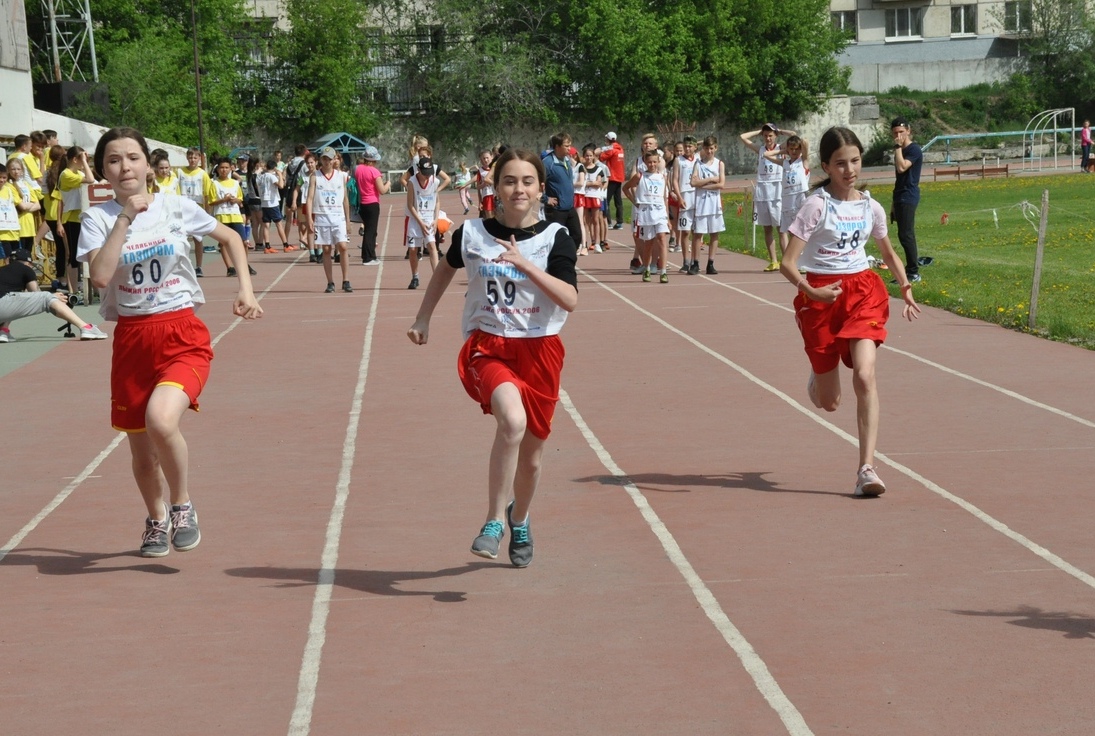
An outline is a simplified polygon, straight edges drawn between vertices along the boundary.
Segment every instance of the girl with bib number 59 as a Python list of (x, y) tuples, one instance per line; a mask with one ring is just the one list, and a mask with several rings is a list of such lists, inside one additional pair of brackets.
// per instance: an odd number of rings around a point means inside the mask
[[(112, 128), (99, 139), (94, 156), (94, 168), (113, 186), (115, 199), (84, 211), (77, 259), (89, 264), (91, 281), (102, 293), (101, 315), (118, 323), (114, 338), (111, 377), (112, 426), (127, 434), (132, 454), (132, 471), (148, 512), (140, 552), (144, 557), (163, 557), (174, 547), (181, 552), (195, 548), (201, 537), (188, 489), (188, 449), (178, 425), (187, 408), (197, 409), (199, 396), (207, 380), (213, 355), (208, 330), (193, 311), (205, 301), (191, 262), (189, 238), (210, 236), (230, 251), (235, 263), (247, 263), (242, 241), (236, 233), (185, 196), (146, 193), (146, 175), (150, 171), (149, 148), (141, 133), (131, 128)], [(248, 320), (262, 316), (246, 269), (238, 269), (239, 290), (233, 304), (233, 313)]]
[[(904, 303), (902, 316), (911, 321), (920, 313), (901, 262), (888, 238), (886, 217), (881, 205), (855, 186), (861, 169), (863, 148), (854, 131), (836, 126), (824, 132), (819, 145), (820, 164), (828, 176), (802, 206), (789, 229), (790, 239), (780, 266), (781, 274), (799, 289), (793, 305), (811, 367), (806, 390), (815, 407), (835, 412), (841, 401), (839, 366), (841, 362), (852, 369), (853, 388), (856, 396), (859, 443), (859, 468), (854, 492), (855, 496), (879, 496), (886, 488), (873, 467), (879, 420), (879, 403), (876, 386), (876, 351), (886, 338), (885, 325), (889, 315), (889, 295), (879, 275), (869, 268), (865, 248), (868, 239), (873, 236), (885, 263), (903, 282), (900, 287)], [(804, 257), (805, 279), (798, 271), (799, 255)]]
[(509, 556), (514, 567), (526, 567), (532, 560), (533, 544), (529, 521), (529, 508), (539, 480), (543, 451), (558, 398), (564, 350), (558, 335), (568, 314), (577, 307), (576, 246), (565, 226), (540, 220), (539, 210), (546, 177), (540, 158), (528, 150), (508, 149), (494, 166), (494, 187), (501, 207), (495, 219), (471, 219), (455, 231), (450, 248), (433, 274), (408, 338), (420, 346), (428, 341), (430, 319), (439, 300), (459, 268), (465, 267), (468, 281), (463, 319), (464, 345), (458, 357), (458, 372), (467, 393), (498, 422), (488, 471), (488, 508), (486, 521), (472, 545), (472, 554), (495, 559), (507, 525), (510, 529)]

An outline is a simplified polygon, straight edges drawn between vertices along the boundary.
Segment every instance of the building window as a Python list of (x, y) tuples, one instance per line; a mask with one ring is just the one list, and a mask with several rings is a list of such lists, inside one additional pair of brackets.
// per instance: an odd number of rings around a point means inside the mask
[(965, 5), (951, 5), (951, 35), (975, 35), (977, 32), (976, 21), (976, 12), (977, 8), (976, 4), (969, 4)]
[(836, 30), (842, 32), (850, 41), (854, 42), (858, 40), (857, 16), (856, 11), (833, 11), (831, 15), (833, 25)]
[(890, 40), (901, 39), (919, 39), (922, 35), (922, 18), (923, 8), (900, 8), (886, 10), (886, 38)]
[(1016, 33), (1021, 32), (1028, 32), (1032, 30), (1031, 15), (1032, 17), (1032, 3), (1028, 0), (1011, 0), (1004, 3), (1004, 28), (1006, 32)]

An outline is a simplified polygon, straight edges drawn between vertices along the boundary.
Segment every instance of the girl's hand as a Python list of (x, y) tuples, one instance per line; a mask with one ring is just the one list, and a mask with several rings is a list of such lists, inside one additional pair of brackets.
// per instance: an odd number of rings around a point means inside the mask
[(151, 204), (150, 195), (143, 193), (138, 193), (129, 198), (122, 212), (130, 218), (131, 222), (135, 219), (137, 215), (147, 210)]
[(516, 244), (515, 236), (511, 235), (510, 241), (506, 241), (496, 238), (495, 241), (505, 249), (504, 252), (494, 259), (494, 263), (509, 263), (523, 273), (526, 273), (531, 264), (522, 254)]
[(910, 322), (918, 318), (921, 310), (915, 301), (912, 294), (912, 286), (909, 284), (901, 288), (903, 298), (905, 303), (903, 307), (902, 316)]
[(262, 316), (263, 310), (250, 290), (245, 290), (241, 289), (238, 293), (234, 302), (233, 309), (234, 314), (245, 319), (252, 320)]
[(839, 280), (821, 287), (808, 287), (807, 291), (807, 295), (811, 298), (824, 303), (831, 304), (843, 293), (840, 284), (843, 282)]
[(428, 342), (429, 325), (428, 321), (416, 321), (412, 327), (407, 331), (407, 335), (411, 342), (417, 345), (424, 345)]

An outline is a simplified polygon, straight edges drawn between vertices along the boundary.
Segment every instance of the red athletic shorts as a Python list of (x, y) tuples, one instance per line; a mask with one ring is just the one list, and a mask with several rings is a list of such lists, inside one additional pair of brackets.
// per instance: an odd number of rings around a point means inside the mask
[(481, 206), (481, 210), (484, 212), (495, 212), (495, 195), (486, 195), (482, 197)]
[(794, 301), (795, 315), (813, 371), (818, 375), (834, 370), (840, 361), (850, 368), (852, 364), (849, 341), (853, 339), (872, 339), (877, 346), (883, 343), (887, 334), (885, 327), (889, 314), (889, 296), (881, 278), (870, 269), (854, 274), (809, 274), (807, 280), (812, 287), (821, 287), (840, 279), (842, 292), (832, 305), (810, 299), (800, 290)]
[(505, 383), (512, 383), (519, 389), (526, 414), (528, 430), (537, 438), (546, 439), (550, 434), (553, 415), (559, 396), (560, 377), (565, 353), (561, 340), (557, 335), (533, 338), (508, 338), (477, 331), (468, 338), (458, 356), (458, 374), (467, 393), (478, 402), (486, 415), (491, 413), (491, 396), (497, 387)]
[(146, 429), (146, 409), (153, 390), (160, 385), (176, 386), (186, 393), (194, 410), (198, 410), (198, 398), (208, 378), (213, 353), (208, 330), (191, 308), (143, 317), (120, 317), (114, 335), (111, 377), (111, 419), (114, 429), (125, 432), (140, 432)]

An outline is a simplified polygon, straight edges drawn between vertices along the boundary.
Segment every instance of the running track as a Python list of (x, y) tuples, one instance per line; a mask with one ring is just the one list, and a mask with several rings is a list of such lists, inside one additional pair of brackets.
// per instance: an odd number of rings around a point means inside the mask
[[(580, 305), (565, 328), (564, 389), (533, 514), (537, 558), (526, 571), (475, 558), (467, 550), (484, 514), (486, 460), (494, 427), (460, 388), (454, 369), (464, 285), (458, 276), (435, 316), (429, 345), (416, 348), (404, 337), (423, 293), (405, 290), (410, 276), (400, 248), (401, 201), (384, 199), (382, 268), (353, 267), (354, 294), (324, 294), (321, 270), (297, 254), (254, 255), (265, 318), (252, 324), (230, 318), (233, 279), (206, 277), (203, 316), (219, 343), (201, 414), (184, 421), (204, 539), (198, 550), (153, 561), (135, 556), (144, 514), (128, 468), (129, 452), (107, 424), (108, 344), (66, 344), (43, 322), (40, 338), (2, 347), (25, 351), (26, 363), (0, 378), (7, 450), (0, 483), (0, 735), (192, 733), (211, 734), (804, 734), (1091, 734), (1095, 728), (1091, 676), (1095, 668), (1095, 491), (1090, 480), (1095, 432), (1095, 354), (930, 309), (912, 326), (895, 319), (880, 364), (882, 475), (890, 490), (880, 499), (854, 499), (854, 397), (831, 416), (809, 408), (804, 389), (807, 365), (788, 306), (794, 290), (758, 260), (722, 252), (717, 277), (672, 275), (670, 285), (644, 284), (624, 271), (631, 249), (616, 231), (611, 252), (581, 259)], [(51, 413), (34, 396), (66, 387)]]

